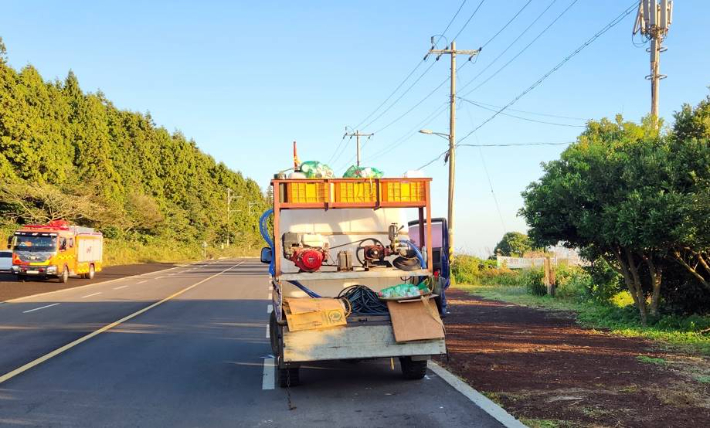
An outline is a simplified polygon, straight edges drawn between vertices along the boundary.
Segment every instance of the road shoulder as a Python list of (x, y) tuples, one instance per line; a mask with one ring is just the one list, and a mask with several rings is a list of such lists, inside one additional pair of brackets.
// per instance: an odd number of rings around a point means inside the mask
[[(446, 320), (449, 359), (439, 360), (442, 365), (530, 426), (566, 426), (570, 424), (585, 426), (710, 426), (710, 384), (683, 369), (693, 357), (656, 348), (654, 343), (643, 339), (621, 337), (580, 327), (569, 313), (545, 311), (498, 301), (485, 300), (460, 290), (452, 290), (449, 296), (452, 313)], [(710, 369), (710, 364), (705, 360), (694, 365)]]

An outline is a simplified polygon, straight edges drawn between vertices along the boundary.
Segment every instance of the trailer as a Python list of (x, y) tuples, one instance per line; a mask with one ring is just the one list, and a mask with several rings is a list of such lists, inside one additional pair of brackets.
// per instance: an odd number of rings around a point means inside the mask
[[(349, 301), (354, 293), (366, 293), (371, 302), (372, 295), (404, 282), (425, 289), (423, 284), (436, 285), (442, 278), (434, 272), (430, 186), (431, 178), (410, 178), (284, 179), (272, 179), (274, 207), (262, 216), (260, 226), (268, 246), (262, 249), (261, 261), (269, 264), (273, 309), (270, 320), (270, 334), (272, 350), (278, 362), (278, 383), (283, 387), (296, 385), (300, 382), (299, 367), (306, 363), (331, 360), (398, 359), (405, 379), (421, 379), (425, 375), (428, 361), (432, 356), (446, 354), (444, 327), (431, 294), (409, 299), (378, 300), (386, 310), (374, 313)], [(409, 237), (407, 211), (416, 210), (416, 246)], [(273, 232), (269, 231), (268, 219), (273, 216)]]

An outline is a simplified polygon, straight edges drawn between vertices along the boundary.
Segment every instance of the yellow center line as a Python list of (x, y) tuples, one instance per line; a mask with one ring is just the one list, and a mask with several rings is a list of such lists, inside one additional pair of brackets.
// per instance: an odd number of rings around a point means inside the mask
[(243, 264), (245, 262), (241, 262), (185, 288), (163, 299), (114, 322), (107, 325), (67, 344), (1, 376), (0, 377), (0, 384), (1, 384), (18, 375), (41, 364), (46, 361), (86, 341), (121, 324), (134, 318), (198, 286), (203, 283), (208, 281), (226, 272)]

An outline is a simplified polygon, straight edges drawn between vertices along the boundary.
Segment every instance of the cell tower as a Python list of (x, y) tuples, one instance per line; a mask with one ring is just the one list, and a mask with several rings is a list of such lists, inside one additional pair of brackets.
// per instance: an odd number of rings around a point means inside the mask
[(653, 119), (657, 124), (659, 105), (659, 88), (660, 80), (668, 76), (660, 75), (660, 53), (668, 49), (662, 47), (662, 43), (667, 35), (672, 19), (672, 10), (673, 4), (672, 0), (640, 0), (638, 15), (634, 25), (633, 34), (639, 33), (647, 40), (651, 40), (651, 45), (647, 50), (650, 54), (650, 64), (651, 74), (645, 78), (651, 81), (652, 98), (651, 113)]

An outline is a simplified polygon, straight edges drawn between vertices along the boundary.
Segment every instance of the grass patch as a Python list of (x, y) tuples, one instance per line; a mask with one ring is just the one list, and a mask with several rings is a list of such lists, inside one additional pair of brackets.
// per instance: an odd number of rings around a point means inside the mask
[(668, 364), (666, 360), (662, 358), (649, 357), (644, 355), (638, 355), (636, 358), (638, 361), (649, 364), (662, 365), (666, 365)]
[(701, 383), (708, 384), (710, 384), (710, 375), (697, 375), (699, 376), (695, 376), (695, 380), (696, 380)]
[[(574, 312), (577, 316), (577, 321), (583, 326), (589, 328), (608, 329), (612, 334), (629, 337), (641, 337), (653, 340), (666, 347), (690, 353), (710, 356), (710, 336), (700, 332), (710, 326), (710, 317), (694, 315), (689, 317), (663, 316), (654, 323), (647, 326), (641, 325), (635, 307), (626, 305), (622, 307), (615, 304), (604, 304), (587, 301), (580, 302), (575, 300), (532, 295), (525, 286), (486, 286), (463, 284), (456, 284), (454, 287), (487, 299), (503, 301), (536, 308)], [(620, 303), (624, 302), (623, 297), (619, 297)]]
[(531, 428), (562, 428), (571, 427), (575, 426), (575, 425), (567, 421), (547, 419), (538, 419), (524, 418), (520, 418), (520, 421), (525, 425)]
[[(157, 241), (146, 243), (135, 241), (105, 239), (104, 266), (160, 262), (185, 262), (205, 259), (205, 254), (201, 246), (194, 244), (187, 244), (175, 241)], [(208, 247), (206, 251), (206, 258), (211, 259), (226, 257), (233, 258), (237, 257), (254, 256), (258, 253), (258, 249), (234, 246), (224, 249)]]

